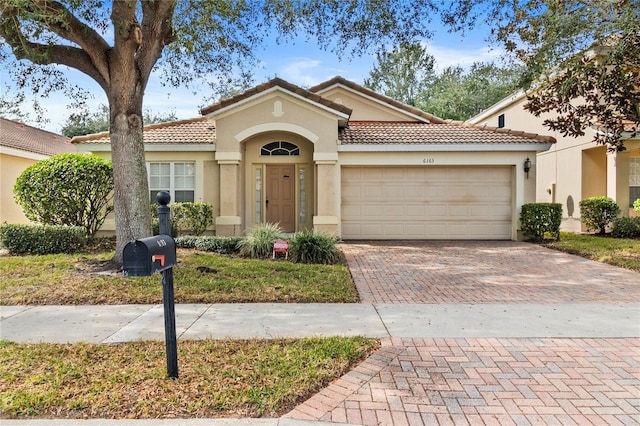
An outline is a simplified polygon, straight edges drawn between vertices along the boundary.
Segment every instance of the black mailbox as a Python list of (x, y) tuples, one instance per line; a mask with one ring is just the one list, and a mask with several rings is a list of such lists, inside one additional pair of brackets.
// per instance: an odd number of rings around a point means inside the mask
[(158, 235), (156, 236), (134, 240), (128, 243), (123, 250), (123, 272), (125, 276), (148, 276), (176, 266), (176, 251), (174, 239), (168, 235)]

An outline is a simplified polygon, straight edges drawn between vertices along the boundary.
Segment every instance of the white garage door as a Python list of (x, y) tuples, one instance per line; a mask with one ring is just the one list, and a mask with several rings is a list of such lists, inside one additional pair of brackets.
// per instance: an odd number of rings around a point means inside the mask
[(440, 167), (342, 167), (342, 239), (511, 239), (512, 210), (511, 167)]

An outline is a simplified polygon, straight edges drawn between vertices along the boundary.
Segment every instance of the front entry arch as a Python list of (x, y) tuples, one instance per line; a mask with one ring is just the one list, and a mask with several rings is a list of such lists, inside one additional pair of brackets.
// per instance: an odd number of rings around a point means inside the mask
[(284, 232), (292, 233), (313, 227), (313, 220), (315, 199), (314, 194), (314, 171), (313, 162), (314, 144), (300, 136), (284, 132), (272, 132), (259, 135), (243, 142), (246, 165), (245, 172), (245, 204), (247, 208), (245, 214), (246, 230), (260, 223), (276, 223)]

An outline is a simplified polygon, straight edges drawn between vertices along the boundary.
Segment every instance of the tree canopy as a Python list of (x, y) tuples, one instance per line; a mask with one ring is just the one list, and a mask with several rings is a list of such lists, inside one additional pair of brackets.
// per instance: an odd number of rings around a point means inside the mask
[(456, 0), (450, 9), (443, 11), (444, 19), (456, 30), (463, 30), (483, 23), (492, 27), (492, 38), (526, 66), (521, 85), (531, 89), (527, 109), (536, 115), (551, 111), (553, 117), (544, 121), (546, 126), (569, 136), (581, 136), (590, 128), (595, 129), (594, 140), (615, 150), (624, 149), (624, 138), (636, 136), (640, 128), (640, 14), (640, 0), (569, 0), (565, 1), (545, 0), (526, 0), (514, 2), (477, 0)]
[(522, 69), (518, 67), (501, 67), (493, 63), (487, 63), (477, 62), (472, 65), (468, 71), (459, 66), (448, 67), (436, 74), (434, 78), (426, 85), (418, 100), (417, 106), (427, 112), (446, 119), (465, 120), (470, 118), (517, 90)]
[(404, 103), (415, 106), (418, 98), (433, 74), (434, 58), (419, 42), (403, 43), (389, 51), (384, 51), (376, 53), (377, 63), (369, 73), (369, 78), (364, 79), (364, 86)]

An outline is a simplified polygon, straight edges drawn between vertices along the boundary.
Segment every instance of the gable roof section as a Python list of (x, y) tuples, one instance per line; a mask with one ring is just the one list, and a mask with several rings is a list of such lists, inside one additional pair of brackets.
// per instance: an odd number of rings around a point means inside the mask
[(312, 92), (319, 92), (321, 93), (336, 86), (341, 86), (350, 90), (353, 91), (399, 110), (403, 111), (432, 123), (443, 123), (445, 120), (426, 112), (381, 94), (375, 92), (363, 86), (359, 85), (340, 76), (336, 76), (329, 80), (318, 85), (314, 86), (309, 89)]
[(202, 115), (208, 115), (239, 103), (274, 88), (278, 87), (308, 100), (347, 116), (351, 115), (352, 110), (345, 106), (324, 98), (317, 94), (290, 83), (280, 78), (275, 78), (271, 80), (232, 97), (224, 99), (217, 103), (208, 106), (201, 109)]
[(383, 122), (351, 121), (348, 126), (339, 130), (339, 138), (341, 145), (410, 145), (492, 145), (497, 149), (496, 145), (542, 145), (555, 143), (555, 138), (501, 128), (476, 126), (461, 122), (449, 120), (440, 124), (434, 124), (415, 122)]
[(64, 136), (30, 126), (11, 120), (0, 117), (0, 146), (14, 149), (30, 153), (48, 156), (69, 152), (76, 152), (75, 147), (69, 143), (70, 139)]
[[(216, 138), (215, 125), (205, 117), (196, 118), (148, 125), (143, 128), (144, 144), (215, 144)], [(110, 136), (109, 132), (74, 137), (71, 141), (74, 144), (110, 144)]]

